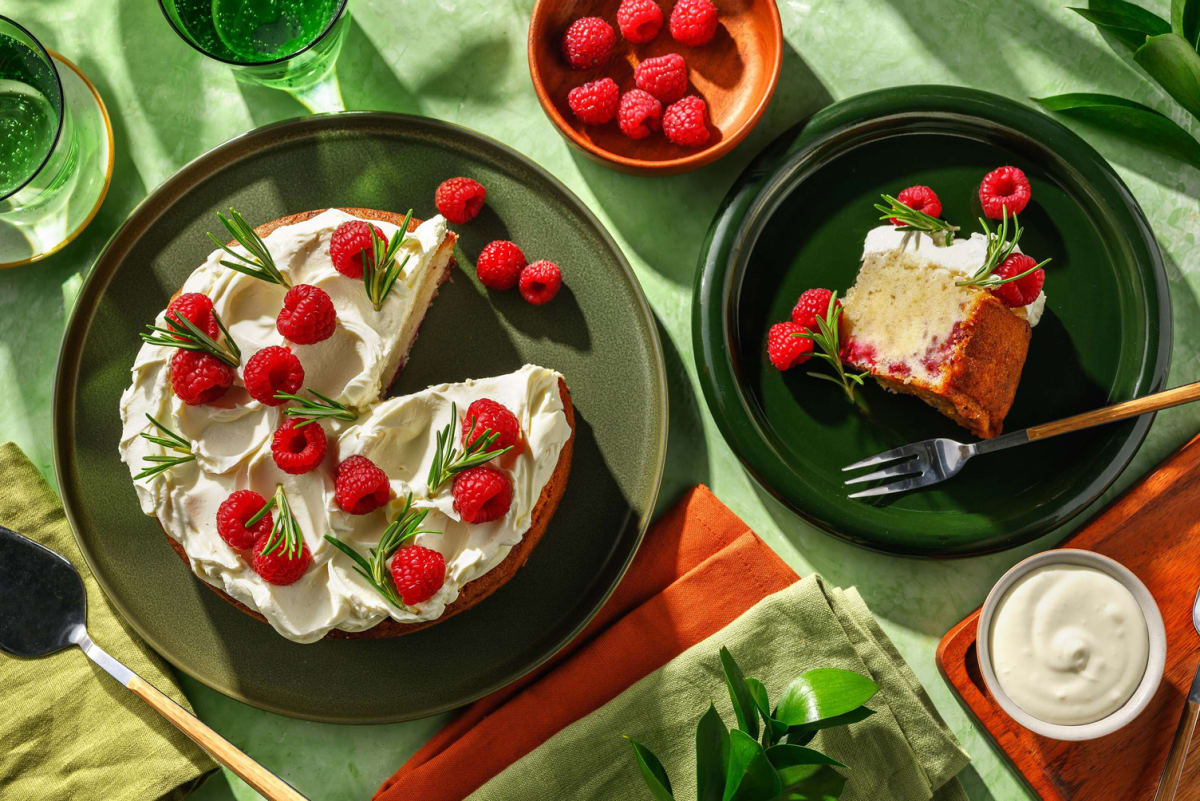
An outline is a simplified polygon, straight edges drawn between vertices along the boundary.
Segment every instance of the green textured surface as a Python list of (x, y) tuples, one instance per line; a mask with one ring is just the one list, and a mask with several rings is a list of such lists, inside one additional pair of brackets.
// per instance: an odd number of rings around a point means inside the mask
[[(934, 644), (945, 630), (982, 601), (990, 584), (1018, 558), (1057, 542), (1058, 535), (994, 556), (949, 562), (912, 561), (867, 552), (818, 532), (756, 487), (726, 446), (699, 398), (691, 352), (691, 292), (699, 244), (725, 191), (756, 152), (782, 131), (835, 98), (883, 87), (920, 82), (968, 85), (1020, 99), (1067, 91), (1116, 91), (1163, 110), (1194, 131), (1200, 131), (1076, 15), (1051, 0), (797, 0), (780, 3), (788, 43), (778, 95), (756, 132), (727, 158), (699, 172), (662, 180), (618, 175), (575, 155), (543, 116), (530, 87), (524, 58), (528, 0), (507, 4), (460, 0), (397, 4), (386, 0), (353, 0), (353, 22), (338, 66), (348, 106), (424, 114), (468, 124), (527, 153), (567, 183), (603, 218), (635, 267), (661, 323), (672, 395), (671, 440), (661, 503), (668, 503), (685, 485), (704, 480), (799, 571), (820, 570), (834, 585), (857, 585), (975, 760), (963, 778), (974, 801), (1024, 799), (1029, 796), (945, 687), (934, 666)], [(112, 189), (94, 224), (80, 239), (45, 263), (0, 274), (0, 379), (9, 390), (0, 409), (0, 438), (14, 438), (46, 474), (51, 474), (50, 425), (51, 378), (68, 302), (105, 240), (138, 201), (188, 159), (255, 125), (299, 114), (303, 109), (285, 95), (238, 86), (223, 66), (206, 62), (172, 33), (153, 4), (138, 0), (109, 4), (70, 0), (10, 0), (5, 11), (32, 28), (43, 40), (80, 64), (107, 98), (117, 138), (117, 164)], [(289, 720), (250, 709), (187, 680), (184, 685), (202, 717), (236, 743), (315, 797), (338, 801), (364, 798), (441, 724), (441, 718), (387, 726), (343, 727)], [(1080, 129), (1114, 164), (1150, 217), (1166, 257), (1176, 327), (1170, 384), (1199, 379), (1200, 251), (1196, 251), (1200, 173), (1106, 136)], [(1200, 428), (1200, 408), (1186, 408), (1160, 413), (1143, 448), (1112, 491), (1125, 487)], [(213, 782), (196, 796), (207, 801), (255, 797), (240, 783)]]

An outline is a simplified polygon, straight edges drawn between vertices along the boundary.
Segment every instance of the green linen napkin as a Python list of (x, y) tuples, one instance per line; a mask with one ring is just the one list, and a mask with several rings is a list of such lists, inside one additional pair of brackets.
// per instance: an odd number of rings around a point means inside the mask
[[(162, 719), (151, 708), (90, 661), (81, 651), (73, 647), (42, 659), (21, 660), (0, 653), (0, 682), (4, 699), (0, 713), (0, 797), (16, 799), (104, 799), (108, 801), (144, 801), (181, 795), (181, 789), (193, 785), (215, 766), (202, 750)], [(66, 556), (82, 573), (87, 595), (89, 633), (95, 642), (189, 711), (190, 705), (166, 667), (116, 615), (82, 559), (55, 493), (14, 443), (0, 444), (0, 523)]]
[(850, 766), (842, 801), (965, 801), (966, 795), (955, 776), (970, 759), (935, 710), (919, 682), (878, 625), (857, 591), (832, 588), (813, 575), (767, 598), (718, 633), (686, 651), (596, 711), (565, 728), (470, 795), (471, 801), (510, 801), (529, 798), (570, 798), (574, 800), (650, 799), (624, 734), (648, 745), (664, 763), (679, 800), (695, 799), (694, 736), (695, 724), (711, 699), (729, 726), (735, 719), (716, 654), (722, 644), (730, 649), (746, 675), (761, 678), (774, 698), (799, 672), (820, 667), (845, 668), (871, 676), (882, 688), (869, 705), (877, 714), (855, 725), (822, 731), (812, 745)]

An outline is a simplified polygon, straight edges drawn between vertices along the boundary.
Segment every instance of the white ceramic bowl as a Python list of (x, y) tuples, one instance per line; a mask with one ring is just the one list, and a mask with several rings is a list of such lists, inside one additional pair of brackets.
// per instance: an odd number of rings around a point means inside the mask
[[(1003, 575), (990, 592), (983, 606), (978, 625), (977, 650), (981, 672), (988, 689), (1001, 708), (1020, 725), (1040, 735), (1057, 740), (1076, 741), (1093, 739), (1107, 735), (1130, 723), (1145, 709), (1156, 692), (1164, 672), (1166, 652), (1166, 632), (1158, 606), (1144, 584), (1130, 571), (1118, 562), (1095, 552), (1075, 549), (1059, 549), (1039, 553), (1020, 562)], [(1116, 579), (1133, 595), (1145, 618), (1149, 640), (1147, 667), (1141, 681), (1125, 704), (1107, 716), (1091, 723), (1074, 725), (1048, 723), (1032, 716), (1019, 707), (1002, 689), (993, 667), (990, 652), (990, 636), (996, 607), (1015, 582), (1032, 571), (1050, 565), (1076, 565), (1100, 570)]]

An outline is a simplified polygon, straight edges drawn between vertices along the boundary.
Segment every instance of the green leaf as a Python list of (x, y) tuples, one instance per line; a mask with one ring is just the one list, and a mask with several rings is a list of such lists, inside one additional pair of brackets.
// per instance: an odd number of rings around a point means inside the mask
[(1200, 143), (1174, 121), (1150, 107), (1112, 95), (1088, 93), (1072, 93), (1033, 99), (1049, 111), (1057, 112), (1096, 126), (1116, 135), (1131, 139), (1141, 144), (1200, 168)]
[(766, 749), (766, 756), (779, 775), (782, 782), (785, 787), (803, 779), (809, 772), (808, 767), (816, 765), (830, 765), (840, 767), (847, 767), (842, 763), (814, 749), (788, 744), (779, 744)]
[(1111, 34), (1132, 50), (1135, 50), (1145, 42), (1146, 37), (1170, 32), (1171, 24), (1141, 7), (1122, 0), (1089, 0), (1088, 8), (1070, 7), (1078, 14), (1094, 24), (1100, 29)]
[(872, 680), (852, 671), (828, 668), (808, 671), (792, 681), (785, 690), (777, 708), (775, 717), (791, 726), (809, 723), (839, 716), (855, 710), (873, 696), (880, 689)]
[(752, 739), (757, 738), (759, 730), (758, 724), (757, 707), (741, 670), (727, 648), (723, 647), (719, 651), (722, 668), (738, 723), (738, 728), (747, 733)]
[(1172, 0), (1171, 15), (1171, 27), (1174, 32), (1183, 37), (1194, 49), (1200, 44), (1200, 0)]
[(873, 715), (875, 711), (863, 706), (861, 706), (847, 713), (801, 725), (790, 727), (789, 732), (788, 742), (799, 745), (804, 745), (812, 739), (819, 730), (856, 723)]
[(762, 682), (755, 678), (746, 678), (746, 683), (764, 725), (762, 741), (766, 747), (778, 742), (786, 733), (788, 729), (788, 725), (772, 717), (770, 709), (768, 693)]
[(830, 765), (811, 765), (794, 768), (794, 775), (801, 778), (786, 787), (778, 798), (782, 801), (835, 801), (840, 797), (847, 780)]
[(648, 748), (627, 736), (624, 738), (629, 741), (634, 750), (641, 773), (653, 796), (658, 801), (674, 801), (670, 783), (666, 772), (658, 758)]
[(730, 731), (729, 754), (722, 801), (771, 801), (783, 790), (781, 780), (768, 759), (764, 748), (752, 737), (741, 729)]
[(714, 705), (710, 702), (710, 706), (697, 725), (696, 741), (697, 801), (721, 801), (723, 795), (725, 779), (725, 765), (729, 757), (729, 733)]
[(1174, 33), (1167, 33), (1149, 38), (1134, 54), (1134, 60), (1161, 85), (1163, 89), (1194, 116), (1200, 119), (1200, 54), (1182, 37)]

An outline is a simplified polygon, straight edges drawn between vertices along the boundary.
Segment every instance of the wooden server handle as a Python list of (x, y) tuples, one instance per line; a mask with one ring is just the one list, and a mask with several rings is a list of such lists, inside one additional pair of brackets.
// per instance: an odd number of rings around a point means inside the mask
[(1026, 429), (1028, 441), (1038, 440), (1132, 417), (1195, 401), (1200, 400), (1200, 381), (1139, 398)]

